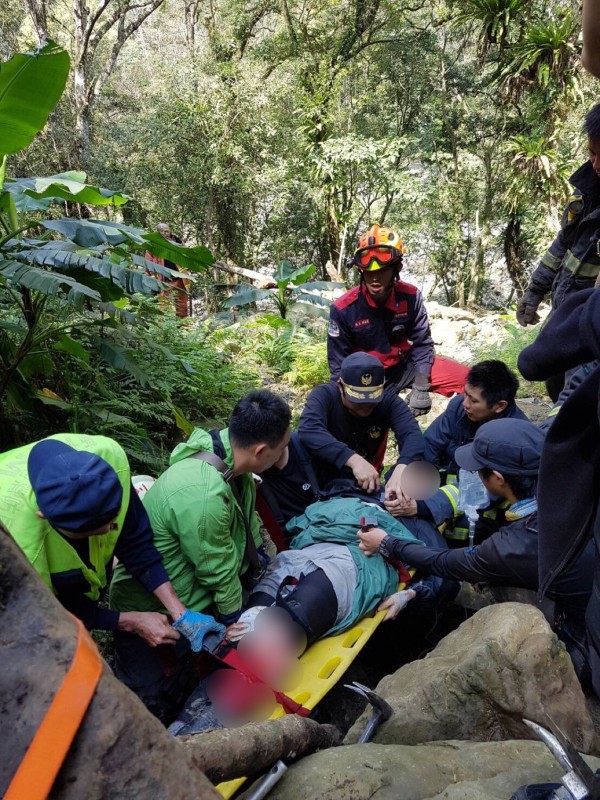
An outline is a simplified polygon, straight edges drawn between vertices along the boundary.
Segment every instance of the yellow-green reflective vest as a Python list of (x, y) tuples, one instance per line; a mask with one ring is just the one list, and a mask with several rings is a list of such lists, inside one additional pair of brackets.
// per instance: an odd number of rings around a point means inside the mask
[(121, 531), (129, 503), (131, 484), (130, 467), (125, 453), (118, 443), (108, 437), (77, 434), (58, 434), (46, 438), (59, 440), (79, 451), (87, 451), (98, 455), (111, 465), (117, 474), (123, 489), (123, 500), (116, 522), (116, 529), (106, 534), (89, 537), (89, 566), (84, 563), (73, 546), (50, 525), (47, 520), (37, 517), (38, 505), (28, 477), (27, 465), (28, 457), (34, 443), (0, 454), (0, 519), (24, 552), (26, 556), (48, 587), (54, 591), (52, 575), (80, 569), (90, 588), (85, 594), (92, 600), (97, 600), (107, 581), (107, 566), (111, 561), (116, 543)]

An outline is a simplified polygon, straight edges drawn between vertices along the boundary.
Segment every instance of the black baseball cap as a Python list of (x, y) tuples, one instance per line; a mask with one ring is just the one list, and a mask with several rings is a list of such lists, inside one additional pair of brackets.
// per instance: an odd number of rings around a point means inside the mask
[(379, 403), (383, 397), (384, 379), (384, 367), (378, 358), (367, 353), (357, 352), (346, 357), (342, 362), (340, 372), (340, 379), (348, 399), (355, 403)]
[(534, 475), (538, 474), (541, 455), (545, 437), (543, 432), (531, 422), (523, 419), (503, 418), (484, 423), (477, 431), (472, 443), (457, 448), (454, 458), (460, 467), (468, 471), (477, 471), (486, 467), (502, 473), (517, 475)]

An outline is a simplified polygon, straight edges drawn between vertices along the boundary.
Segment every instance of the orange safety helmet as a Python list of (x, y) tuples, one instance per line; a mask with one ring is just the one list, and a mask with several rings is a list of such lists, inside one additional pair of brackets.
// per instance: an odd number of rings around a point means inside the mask
[(407, 252), (397, 233), (388, 227), (382, 227), (376, 224), (359, 238), (358, 247), (354, 253), (353, 264), (361, 271), (374, 271), (386, 268), (392, 265), (400, 266), (402, 257)]

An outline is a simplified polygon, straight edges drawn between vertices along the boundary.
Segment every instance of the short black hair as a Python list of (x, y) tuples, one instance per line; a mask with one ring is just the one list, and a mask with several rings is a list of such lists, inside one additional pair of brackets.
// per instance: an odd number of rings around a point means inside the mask
[(228, 427), (230, 438), (237, 447), (244, 449), (254, 445), (264, 443), (271, 447), (275, 447), (284, 437), (290, 425), (291, 417), (291, 411), (287, 403), (280, 397), (267, 390), (257, 390), (251, 392), (238, 401), (232, 412)]
[(586, 113), (583, 126), (583, 130), (586, 135), (595, 140), (600, 141), (600, 102)]
[[(525, 475), (520, 475), (505, 473), (501, 470), (495, 470), (501, 473), (517, 500), (523, 500), (535, 497), (537, 485), (537, 476)], [(483, 479), (488, 479), (494, 471), (492, 468), (484, 467), (478, 471)]]
[(487, 360), (474, 365), (470, 370), (466, 379), (466, 383), (481, 390), (482, 397), (490, 408), (500, 401), (506, 401), (509, 405), (514, 402), (519, 385), (518, 379), (505, 363), (499, 360)]

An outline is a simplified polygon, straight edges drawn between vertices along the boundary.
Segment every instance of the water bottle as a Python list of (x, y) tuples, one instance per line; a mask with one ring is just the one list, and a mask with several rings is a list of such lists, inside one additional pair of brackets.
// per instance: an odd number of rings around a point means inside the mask
[(467, 515), (469, 522), (469, 543), (472, 547), (474, 543), (475, 528), (478, 518), (477, 510), (486, 506), (490, 503), (488, 493), (477, 472), (471, 472), (460, 468), (459, 475), (459, 508)]

